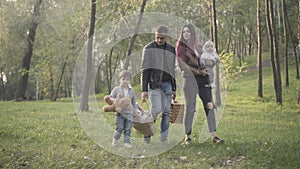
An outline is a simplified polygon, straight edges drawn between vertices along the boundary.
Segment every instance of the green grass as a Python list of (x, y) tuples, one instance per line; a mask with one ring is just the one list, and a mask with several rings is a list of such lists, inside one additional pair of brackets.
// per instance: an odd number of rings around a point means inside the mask
[[(198, 142), (200, 131), (196, 129), (204, 122), (200, 120), (196, 121), (193, 138), (195, 139), (193, 143), (187, 146), (177, 145), (168, 151), (157, 156), (140, 159), (122, 157), (109, 152), (100, 147), (95, 141), (88, 136), (82, 128), (79, 119), (75, 114), (72, 100), (64, 100), (56, 102), (39, 101), (41, 102), (0, 102), (0, 168), (156, 168), (240, 168), (245, 169), (262, 168), (267, 169), (272, 168), (293, 169), (300, 168), (300, 106), (296, 103), (298, 91), (300, 86), (300, 81), (295, 79), (295, 73), (291, 72), (290, 81), (290, 87), (283, 87), (283, 105), (274, 104), (273, 80), (269, 68), (264, 68), (264, 98), (257, 98), (256, 93), (256, 78), (255, 71), (248, 71), (234, 81), (228, 82), (228, 90), (224, 112), (218, 127), (219, 136), (225, 139), (224, 145), (215, 145), (209, 140), (203, 143)], [(202, 110), (198, 112), (198, 119), (204, 119), (204, 114)], [(106, 115), (108, 119), (113, 119), (113, 115)], [(100, 100), (102, 96), (97, 96), (97, 100)], [(183, 136), (183, 132), (178, 134)], [(104, 104), (99, 102), (100, 106)]]

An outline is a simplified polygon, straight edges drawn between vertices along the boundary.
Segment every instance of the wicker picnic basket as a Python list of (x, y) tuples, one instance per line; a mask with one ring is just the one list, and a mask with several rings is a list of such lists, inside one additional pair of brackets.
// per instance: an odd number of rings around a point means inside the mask
[(152, 136), (155, 134), (156, 130), (156, 128), (150, 110), (144, 110), (141, 106), (137, 104), (137, 114), (134, 114), (133, 117), (133, 127), (136, 133), (139, 134), (148, 135)]
[(173, 100), (171, 104), (170, 111), (170, 122), (173, 123), (183, 123), (184, 111), (184, 104), (179, 102), (180, 101)]
[(133, 127), (135, 132), (138, 134), (147, 135), (153, 136), (155, 134), (156, 130), (156, 128), (153, 122), (149, 122), (147, 123), (133, 123)]

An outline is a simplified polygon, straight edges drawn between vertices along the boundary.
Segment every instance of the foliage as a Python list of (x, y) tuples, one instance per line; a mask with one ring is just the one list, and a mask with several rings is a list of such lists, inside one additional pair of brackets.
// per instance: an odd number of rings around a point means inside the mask
[(232, 53), (227, 53), (224, 51), (222, 51), (219, 56), (221, 60), (221, 62), (224, 68), (227, 80), (228, 79), (233, 79), (238, 77), (242, 72), (247, 65), (248, 64), (244, 63), (241, 65), (237, 64), (237, 61), (235, 55)]
[[(87, 39), (87, 35), (91, 2), (88, 0), (79, 1), (73, 0), (48, 0), (43, 2), (43, 6), (41, 12), (42, 17), (36, 35), (30, 72), (29, 87), (26, 95), (34, 97), (37, 92), (42, 98), (50, 98), (51, 85), (59, 89), (59, 97), (70, 97), (70, 92), (74, 65)], [(219, 42), (218, 46), (220, 51), (225, 50), (226, 56), (223, 60), (227, 68), (229, 78), (236, 77), (247, 66), (243, 63), (241, 68), (237, 62), (237, 58), (227, 56), (233, 53), (242, 59), (246, 56), (255, 54), (257, 46), (256, 37), (256, 17), (256, 2), (249, 0), (238, 0), (236, 1), (216, 1), (217, 13)], [(32, 12), (32, 4), (34, 4), (34, 0), (21, 1), (1, 0), (0, 5), (0, 65), (1, 71), (7, 75), (7, 82), (5, 86), (5, 92), (6, 100), (10, 100), (14, 98), (19, 78), (19, 74), (21, 67), (21, 59), (27, 42), (25, 38), (27, 33), (29, 20)], [(187, 22), (191, 22), (199, 28), (205, 36), (199, 39), (202, 42), (208, 39), (210, 35), (210, 6), (211, 1), (207, 0), (195, 1), (163, 0), (152, 0), (147, 2), (145, 12), (160, 12), (184, 18)], [(135, 14), (139, 12), (142, 0), (124, 0), (118, 1), (104, 0), (97, 1), (97, 14), (96, 31), (105, 25), (119, 20), (126, 15)], [(102, 71), (112, 66), (106, 64), (107, 59), (99, 64), (99, 69), (95, 89), (96, 93), (107, 92), (108, 83), (105, 77), (110, 75)], [(287, 0), (288, 14), (293, 34), (293, 38), (296, 39), (298, 16), (298, 0)], [(117, 63), (118, 69), (123, 61), (128, 46), (129, 38), (128, 38), (116, 44), (112, 55), (112, 65)], [(134, 45), (133, 53), (141, 50), (143, 46), (154, 38), (148, 35), (139, 35)], [(268, 42), (266, 34), (263, 34), (263, 52), (268, 51)], [(266, 31), (264, 22), (265, 12), (263, 8), (262, 25), (262, 32)], [(277, 10), (280, 2), (276, 1), (274, 10), (277, 14), (281, 14)], [(276, 23), (279, 27), (280, 16), (276, 15)], [(59, 87), (58, 82), (62, 73), (63, 80)], [(170, 43), (174, 45), (177, 39), (170, 39)], [(67, 64), (64, 73), (62, 70), (63, 64)], [(1, 86), (0, 91), (0, 98), (2, 98), (3, 90)], [(231, 61), (235, 65), (228, 65)], [(37, 86), (37, 78), (39, 81), (39, 86)], [(50, 81), (52, 75), (53, 81)], [(281, 35), (280, 30), (278, 35)]]
[[(51, 85), (56, 86), (57, 80), (61, 72), (62, 63), (67, 62), (67, 68), (66, 72), (72, 72), (73, 66), (76, 59), (76, 55), (80, 49), (78, 46), (81, 46), (84, 41), (86, 28), (89, 19), (84, 17), (89, 14), (86, 11), (88, 3), (84, 2), (60, 1), (45, 1), (42, 12), (41, 10), (42, 18), (38, 29), (34, 46), (34, 51), (30, 72), (30, 83), (29, 87), (36, 84), (36, 79), (39, 79), (39, 91), (37, 91), (41, 96), (41, 98), (50, 98), (50, 92)], [(33, 1), (28, 1), (20, 3), (6, 2), (0, 6), (3, 12), (2, 16), (6, 21), (3, 27), (9, 30), (9, 36), (4, 37), (6, 43), (1, 43), (0, 47), (3, 52), (1, 58), (0, 64), (3, 72), (8, 75), (9, 74), (8, 80), (11, 81), (7, 87), (16, 90), (16, 84), (19, 77), (17, 76), (20, 68), (21, 61), (20, 59), (25, 46), (26, 25), (30, 11), (28, 9)], [(34, 90), (27, 91), (27, 96), (31, 98), (36, 96)], [(8, 99), (14, 98), (14, 93), (10, 92), (6, 94), (9, 94)], [(53, 75), (54, 82), (50, 83), (51, 73)], [(14, 21), (18, 19), (18, 23)], [(16, 81), (12, 81), (14, 78)]]

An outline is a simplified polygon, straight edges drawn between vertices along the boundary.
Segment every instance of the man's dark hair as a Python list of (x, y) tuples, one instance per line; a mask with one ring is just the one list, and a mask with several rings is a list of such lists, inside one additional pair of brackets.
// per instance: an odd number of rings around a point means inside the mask
[(159, 34), (168, 35), (168, 28), (165, 26), (161, 25), (157, 27), (155, 33)]

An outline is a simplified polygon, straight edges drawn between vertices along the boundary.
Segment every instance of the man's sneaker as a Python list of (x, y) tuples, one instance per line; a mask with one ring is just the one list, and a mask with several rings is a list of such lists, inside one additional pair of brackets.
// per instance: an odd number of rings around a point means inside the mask
[(184, 143), (183, 141), (183, 145), (187, 145), (191, 143), (192, 141), (192, 139), (190, 138), (185, 138)]
[(132, 145), (129, 143), (124, 143), (124, 146), (127, 148), (132, 148)]
[(151, 137), (150, 135), (144, 135), (144, 142), (149, 143), (150, 143)]
[(118, 146), (118, 139), (117, 141), (114, 137), (112, 141), (112, 146), (114, 147)]
[(224, 140), (221, 139), (217, 137), (214, 137), (213, 140), (214, 143), (220, 144), (224, 143)]
[(167, 144), (165, 145), (169, 144), (168, 140), (161, 140), (162, 145), (163, 144)]

